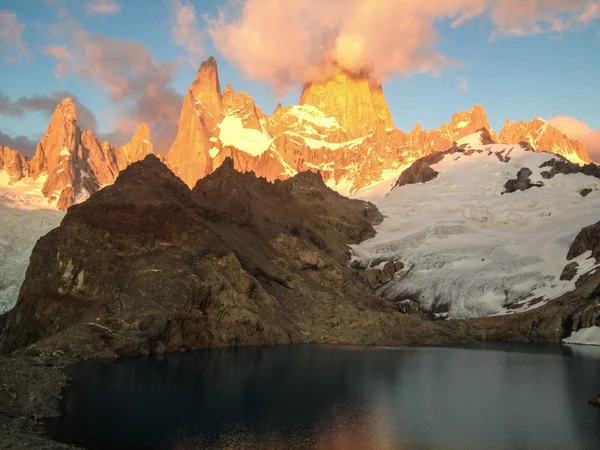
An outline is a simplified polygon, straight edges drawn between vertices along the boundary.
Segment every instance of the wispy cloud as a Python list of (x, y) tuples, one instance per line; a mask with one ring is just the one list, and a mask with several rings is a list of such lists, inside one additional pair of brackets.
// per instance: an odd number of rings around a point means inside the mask
[(465, 77), (461, 76), (457, 77), (458, 85), (457, 87), (459, 91), (465, 93), (469, 91), (469, 86), (468, 81)]
[(205, 54), (203, 42), (205, 36), (198, 23), (195, 7), (187, 0), (172, 0), (172, 8), (174, 12), (174, 23), (171, 29), (171, 35), (175, 44), (185, 50), (189, 64), (197, 68)]
[(26, 156), (33, 156), (38, 142), (36, 139), (22, 135), (12, 136), (0, 130), (0, 146), (5, 146), (18, 151), (22, 154)]
[(0, 10), (0, 54), (4, 54), (5, 60), (11, 62), (25, 58), (29, 56), (29, 51), (27, 45), (23, 42), (22, 37), (23, 32), (26, 28), (25, 24), (18, 21), (15, 13), (4, 10)]
[(22, 96), (15, 100), (10, 99), (7, 95), (0, 91), (0, 116), (11, 117), (22, 117), (28, 112), (41, 112), (50, 117), (56, 107), (63, 99), (68, 97), (73, 99), (77, 110), (78, 121), (83, 128), (97, 132), (97, 120), (95, 115), (91, 110), (81, 103), (77, 96), (67, 91), (55, 91), (50, 95), (40, 95)]
[(87, 0), (83, 5), (87, 14), (91, 15), (95, 15), (106, 16), (113, 15), (121, 12), (121, 7), (119, 3), (115, 0)]
[(177, 64), (173, 62), (165, 62), (156, 60), (142, 43), (111, 38), (100, 34), (91, 34), (81, 27), (79, 23), (68, 16), (56, 27), (57, 35), (68, 42), (46, 47), (43, 52), (54, 57), (57, 62), (55, 73), (58, 77), (76, 77), (89, 85), (98, 87), (107, 93), (112, 104), (120, 108), (119, 112), (114, 115), (112, 121), (113, 131), (108, 134), (114, 146), (128, 141), (141, 121), (149, 125), (154, 143), (159, 151), (166, 151), (174, 139), (176, 133), (183, 97), (175, 91), (171, 84), (175, 75)]

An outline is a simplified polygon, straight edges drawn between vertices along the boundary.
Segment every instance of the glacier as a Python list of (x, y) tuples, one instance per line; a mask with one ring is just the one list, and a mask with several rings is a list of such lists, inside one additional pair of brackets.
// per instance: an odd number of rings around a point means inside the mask
[[(581, 229), (599, 220), (600, 196), (600, 179), (580, 174), (558, 175), (546, 180), (540, 174), (548, 168), (539, 168), (544, 162), (559, 157), (550, 153), (527, 151), (519, 145), (481, 144), (478, 134), (467, 137), (457, 144), (481, 152), (448, 154), (438, 163), (430, 166), (440, 174), (432, 181), (396, 187), (387, 195), (359, 196), (376, 204), (385, 219), (377, 228), (377, 236), (352, 247), (353, 260), (401, 260), (406, 267), (376, 291), (380, 295), (394, 301), (408, 299), (417, 300), (422, 308), (441, 318), (468, 318), (515, 313), (538, 307), (559, 296), (574, 289), (576, 281), (582, 274), (598, 268), (589, 251), (575, 259), (579, 266), (577, 275), (570, 281), (560, 281), (570, 244)], [(533, 172), (530, 178), (533, 183), (543, 182), (545, 186), (504, 194), (504, 184), (524, 166)], [(508, 162), (502, 162), (495, 153), (511, 156)], [(591, 193), (584, 198), (579, 192), (584, 189), (592, 189)]]
[(8, 310), (14, 306), (29, 263), (29, 259), (32, 249), (39, 238), (60, 224), (66, 212), (55, 209), (41, 193), (41, 188), (46, 180), (45, 176), (41, 176), (35, 181), (27, 178), (11, 184), (7, 171), (0, 171), (0, 314)]

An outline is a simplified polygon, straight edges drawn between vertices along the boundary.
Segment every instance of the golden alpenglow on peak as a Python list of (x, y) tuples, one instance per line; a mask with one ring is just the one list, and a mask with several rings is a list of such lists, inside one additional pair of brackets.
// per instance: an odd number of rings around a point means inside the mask
[(327, 115), (335, 118), (348, 134), (351, 139), (362, 137), (376, 131), (382, 131), (395, 127), (381, 86), (375, 83), (365, 74), (347, 70), (336, 66), (328, 78), (323, 80), (307, 83), (304, 87), (300, 100), (300, 105), (310, 105), (316, 107)]

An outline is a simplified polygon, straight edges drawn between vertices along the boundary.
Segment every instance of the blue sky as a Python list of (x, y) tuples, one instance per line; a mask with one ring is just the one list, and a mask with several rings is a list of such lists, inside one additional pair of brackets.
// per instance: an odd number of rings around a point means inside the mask
[[(441, 54), (458, 61), (458, 67), (445, 67), (438, 76), (430, 73), (391, 76), (384, 82), (384, 89), (396, 126), (408, 132), (419, 121), (423, 127), (432, 128), (449, 121), (452, 113), (467, 109), (477, 103), (483, 104), (494, 129), (499, 130), (505, 118), (529, 120), (536, 116), (548, 119), (555, 116), (569, 116), (586, 122), (592, 130), (600, 128), (600, 21), (592, 20), (577, 29), (558, 33), (540, 33), (521, 36), (506, 36), (491, 40), (491, 21), (482, 15), (458, 27), (450, 27), (450, 20), (438, 20), (434, 25), (439, 36), (436, 48)], [(108, 14), (92, 13), (85, 7), (94, 3), (54, 0), (2, 0), (0, 10), (15, 14), (17, 23), (25, 26), (18, 36), (27, 50), (17, 49), (14, 41), (1, 43), (0, 91), (13, 103), (23, 96), (50, 95), (55, 91), (69, 91), (97, 116), (99, 135), (110, 135), (116, 116), (132, 104), (112, 101), (105, 86), (92, 82), (80, 73), (66, 73), (56, 76), (57, 58), (44, 53), (44, 47), (63, 44), (69, 52), (74, 44), (68, 33), (59, 34), (51, 28), (65, 21), (64, 12), (88, 34), (141, 43), (155, 60), (161, 63), (173, 63), (172, 79), (168, 85), (183, 96), (193, 79), (197, 68), (186, 61), (186, 50), (174, 42), (171, 29), (174, 23), (173, 1), (98, 0), (98, 4), (117, 6), (121, 10)], [(204, 54), (198, 55), (198, 61), (213, 54), (218, 62), (222, 88), (230, 82), (235, 89), (250, 92), (263, 111), (271, 114), (277, 103), (292, 104), (299, 100), (298, 88), (280, 96), (269, 84), (254, 81), (238, 70), (216, 48), (210, 37), (205, 34), (203, 42)], [(11, 137), (22, 135), (37, 141), (48, 124), (48, 113), (30, 108), (17, 115), (0, 114), (0, 132)], [(216, 17), (221, 1), (191, 1), (195, 8), (201, 34), (205, 31), (204, 13)]]

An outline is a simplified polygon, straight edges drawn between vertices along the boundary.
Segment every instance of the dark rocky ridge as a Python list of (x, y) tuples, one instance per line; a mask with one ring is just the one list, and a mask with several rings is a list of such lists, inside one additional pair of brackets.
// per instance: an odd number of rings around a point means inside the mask
[(598, 261), (600, 260), (600, 222), (589, 226), (582, 229), (578, 234), (570, 247), (567, 257), (568, 260), (574, 259), (587, 251), (591, 251), (594, 258)]
[(518, 191), (524, 191), (529, 189), (533, 187), (543, 187), (544, 183), (533, 183), (529, 178), (533, 173), (528, 167), (522, 167), (517, 174), (516, 179), (512, 179), (508, 180), (505, 184), (505, 193), (510, 193)]
[(541, 172), (542, 177), (546, 179), (551, 179), (557, 174), (569, 174), (582, 173), (589, 176), (600, 178), (600, 166), (593, 163), (590, 163), (583, 166), (570, 162), (560, 155), (555, 156), (557, 157), (543, 163), (539, 168), (549, 168), (548, 170)]
[(39, 240), (34, 249), (16, 307), (0, 319), (0, 352), (39, 355), (64, 354), (75, 357), (134, 355), (218, 346), (319, 342), (373, 345), (436, 344), (467, 341), (461, 333), (398, 313), (394, 305), (375, 296), (346, 263), (349, 257), (346, 244), (360, 241), (373, 235), (372, 220), (382, 220), (372, 204), (345, 198), (327, 188), (318, 174), (306, 173), (272, 184), (251, 174), (237, 172), (230, 161), (198, 183), (192, 191), (153, 155), (123, 171), (114, 184), (94, 194), (87, 202), (71, 207), (60, 226)]

